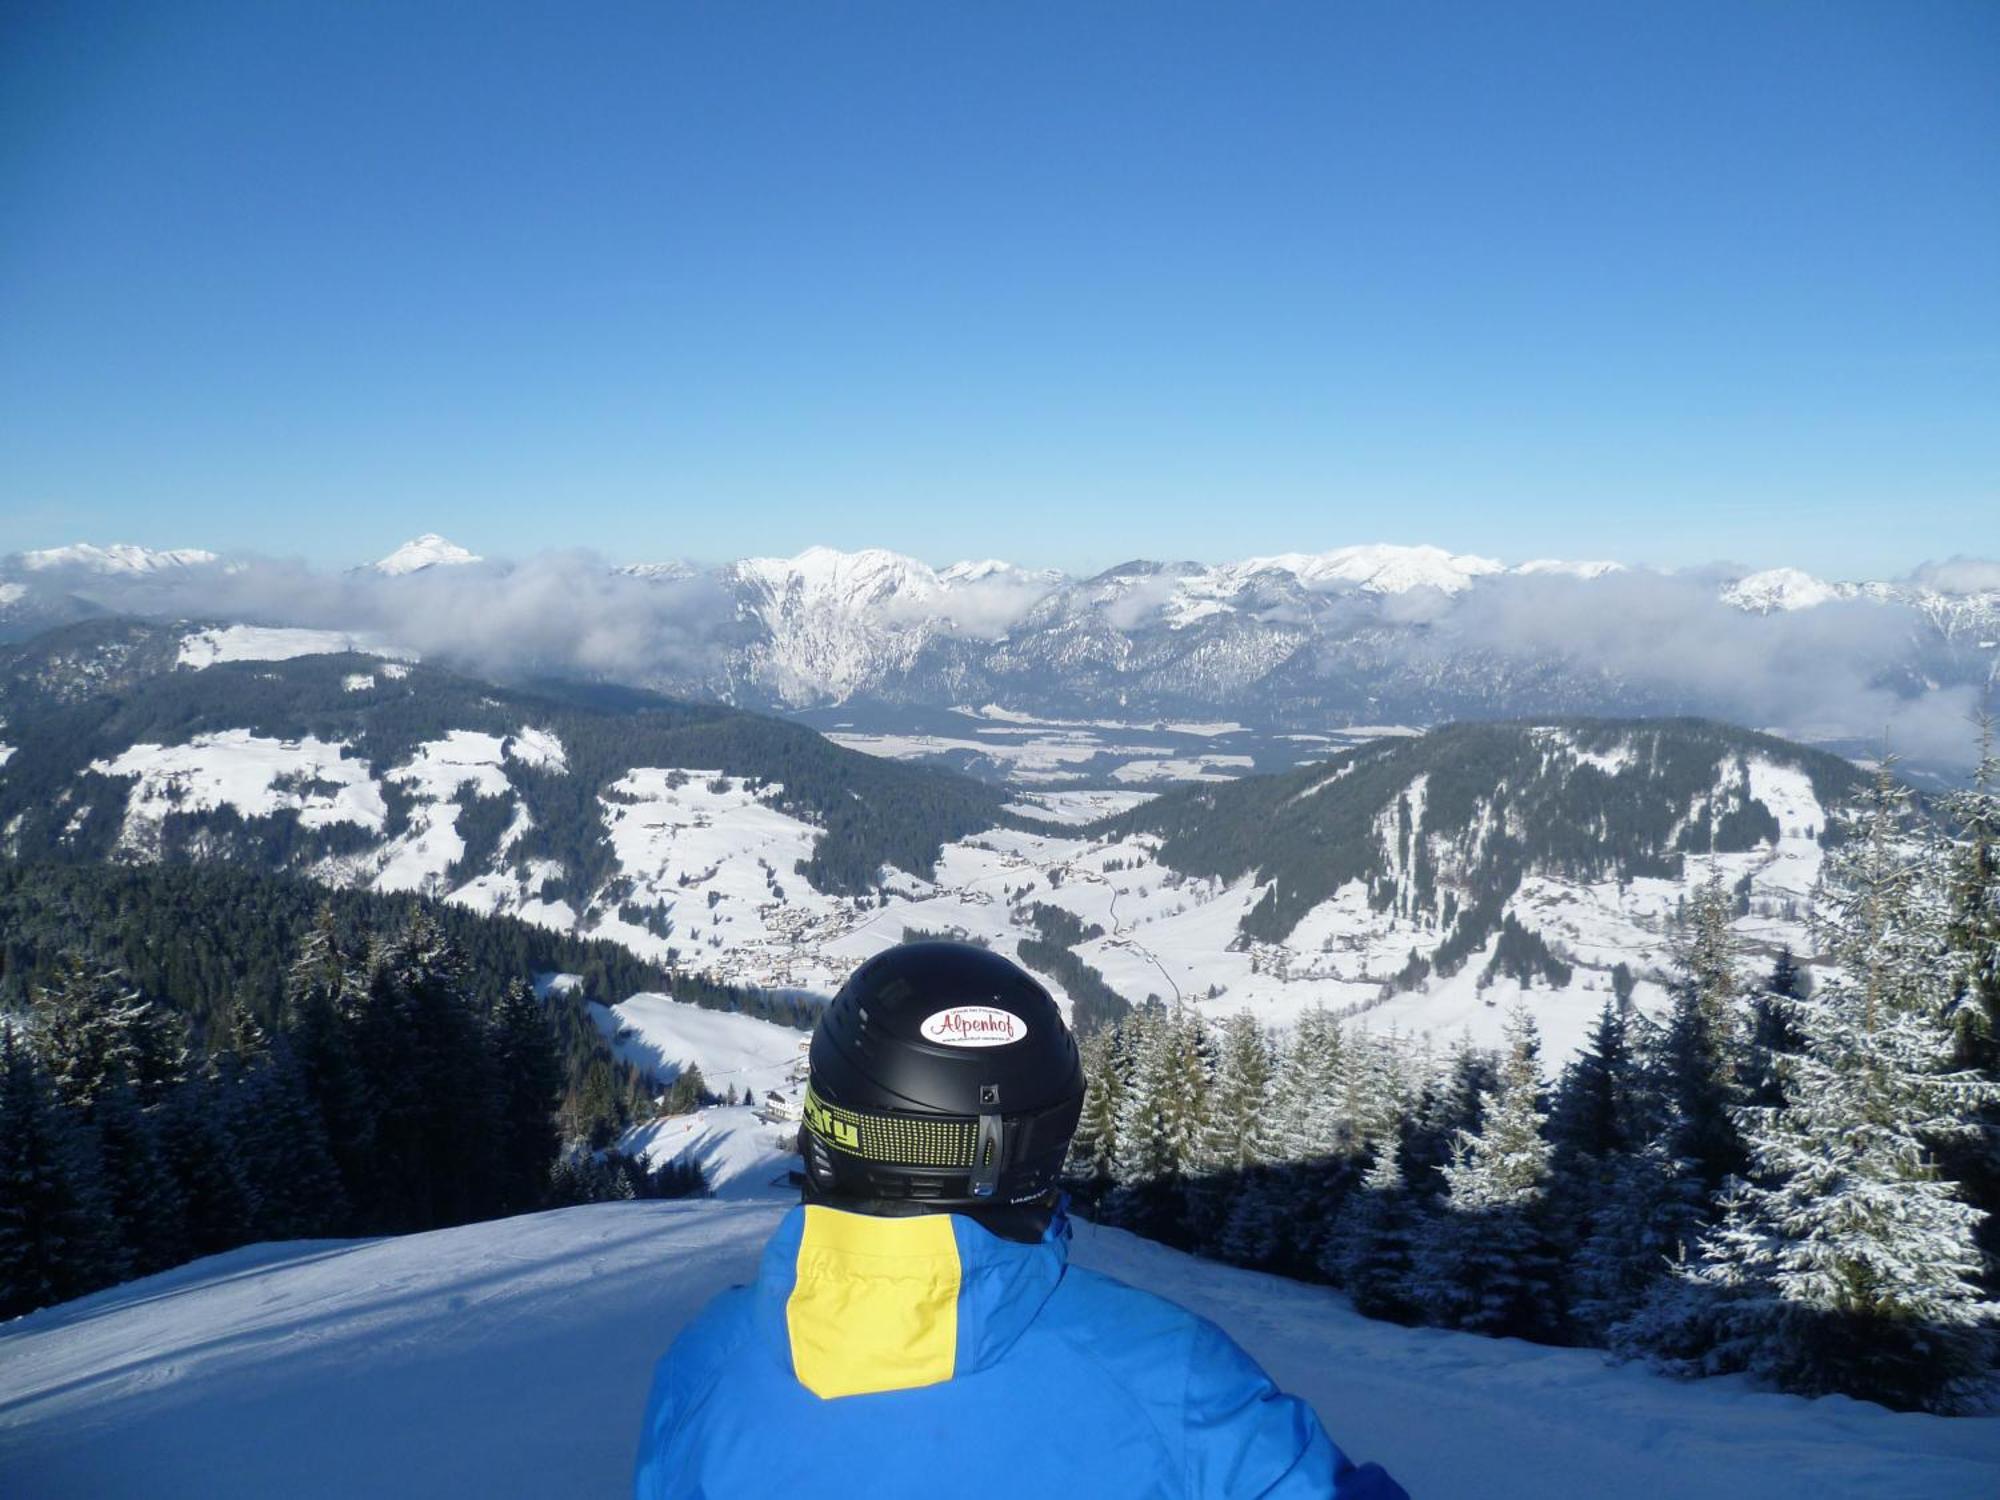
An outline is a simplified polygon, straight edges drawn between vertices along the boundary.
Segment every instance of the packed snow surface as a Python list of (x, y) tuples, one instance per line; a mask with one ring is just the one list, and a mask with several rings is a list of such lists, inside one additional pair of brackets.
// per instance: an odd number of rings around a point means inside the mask
[(762, 1101), (768, 1095), (792, 1096), (803, 1081), (809, 1034), (747, 1015), (699, 1007), (659, 993), (641, 992), (613, 1007), (592, 1004), (592, 1015), (615, 1044), (619, 1055), (667, 1084), (691, 1066), (699, 1071), (710, 1092), (724, 1096), (731, 1088)]
[[(680, 1328), (721, 1288), (748, 1280), (782, 1203), (738, 1200), (598, 1205), (389, 1240), (253, 1246), (20, 1319), (0, 1333), (0, 1471), (9, 1493), (51, 1500), (485, 1496), (614, 1495), (624, 1492), (652, 1364)], [(1332, 1292), (1196, 1260), (1119, 1232), (1078, 1225), (1074, 1260), (1172, 1298), (1219, 1323), (1290, 1389), (1310, 1400), (1343, 1448), (1383, 1463), (1420, 1500), (1694, 1495), (1709, 1500), (1947, 1500), (2000, 1493), (2000, 1418), (1946, 1419), (1897, 1413), (1839, 1398), (1813, 1401), (1756, 1391), (1737, 1378), (1683, 1385), (1594, 1354), (1365, 1321)]]

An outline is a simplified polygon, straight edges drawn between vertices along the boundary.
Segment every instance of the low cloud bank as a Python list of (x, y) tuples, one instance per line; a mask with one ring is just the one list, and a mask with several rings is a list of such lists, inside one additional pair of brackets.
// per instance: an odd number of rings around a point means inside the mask
[[(1906, 603), (1865, 599), (1833, 601), (1807, 609), (1754, 614), (1726, 604), (1707, 578), (1631, 571), (1592, 581), (1513, 576), (1459, 597), (1434, 622), (1439, 636), (1421, 649), (1485, 650), (1520, 659), (1565, 661), (1688, 705), (1690, 710), (1812, 739), (1853, 739), (1883, 743), (1913, 759), (1954, 766), (1970, 764), (1974, 737), (1972, 722), (1992, 678), (1995, 652), (1945, 641)], [(2000, 565), (1959, 563), (1963, 577)]]
[(707, 575), (651, 579), (615, 572), (595, 553), (570, 551), (539, 554), (515, 565), (481, 563), (433, 568), (394, 577), (367, 570), (325, 575), (293, 561), (252, 558), (166, 575), (78, 580), (75, 591), (103, 607), (152, 616), (181, 616), (346, 630), (485, 674), (514, 678), (579, 674), (692, 688), (722, 666), (733, 635), (740, 633), (732, 597)]
[[(1961, 768), (1972, 760), (1972, 719), (1993, 683), (1999, 652), (1973, 637), (1947, 640), (1912, 604), (1876, 598), (1831, 601), (1809, 609), (1751, 614), (1723, 602), (1713, 574), (1630, 571), (1588, 579), (1553, 574), (1500, 576), (1455, 595), (1426, 587), (1379, 597), (1344, 586), (1249, 607), (1250, 617), (1326, 641), (1329, 672), (1339, 642), (1363, 637), (1378, 660), (1419, 670), (1484, 661), (1536, 665), (1607, 683), (1606, 704), (1641, 700), (1813, 739), (1884, 743), (1920, 762)], [(584, 675), (706, 695), (744, 687), (742, 648), (758, 640), (762, 626), (740, 613), (738, 596), (716, 574), (634, 577), (587, 550), (544, 553), (514, 564), (474, 563), (388, 577), (367, 569), (328, 575), (291, 561), (251, 558), (122, 578), (77, 572), (59, 582), (97, 604), (121, 612), (349, 630), (493, 677)], [(884, 629), (930, 622), (974, 645), (1061, 620), (1046, 604), (1063, 582), (1049, 575), (999, 569), (894, 604), (875, 619)], [(1114, 631), (1157, 628), (1179, 580), (1164, 572), (1075, 587), (1062, 609), (1091, 612)], [(2000, 562), (1957, 557), (1916, 570), (1909, 583), (1959, 595), (2000, 589)]]

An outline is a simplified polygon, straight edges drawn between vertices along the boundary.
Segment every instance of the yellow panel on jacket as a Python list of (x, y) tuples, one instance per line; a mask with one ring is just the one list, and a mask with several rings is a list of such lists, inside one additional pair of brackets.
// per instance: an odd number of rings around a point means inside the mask
[(886, 1219), (807, 1204), (796, 1264), (796, 1282), (785, 1307), (794, 1372), (801, 1383), (822, 1398), (915, 1388), (951, 1380), (956, 1360), (961, 1263), (950, 1217), (942, 1214)]

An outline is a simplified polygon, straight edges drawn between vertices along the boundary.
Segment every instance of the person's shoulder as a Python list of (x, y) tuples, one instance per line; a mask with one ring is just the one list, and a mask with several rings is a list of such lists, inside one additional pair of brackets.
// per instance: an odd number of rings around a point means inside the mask
[(1213, 1328), (1205, 1319), (1169, 1299), (1092, 1269), (1070, 1266), (1049, 1303), (1046, 1320), (1054, 1331), (1085, 1348), (1098, 1362), (1113, 1367), (1142, 1370), (1156, 1379), (1171, 1367), (1185, 1367)]
[(1149, 1328), (1188, 1330), (1201, 1321), (1198, 1315), (1159, 1294), (1133, 1286), (1103, 1272), (1073, 1265), (1066, 1268), (1053, 1299), (1067, 1304), (1075, 1314), (1091, 1317), (1105, 1316)]
[(1132, 1286), (1104, 1273), (1070, 1266), (1051, 1303), (1052, 1325), (1074, 1342), (1086, 1347), (1099, 1364), (1138, 1372), (1147, 1385), (1223, 1372), (1239, 1378), (1263, 1372), (1227, 1331), (1209, 1319), (1161, 1295)]
[(737, 1285), (719, 1293), (683, 1327), (659, 1362), (658, 1377), (686, 1391), (707, 1385), (753, 1336), (753, 1294), (751, 1288)]

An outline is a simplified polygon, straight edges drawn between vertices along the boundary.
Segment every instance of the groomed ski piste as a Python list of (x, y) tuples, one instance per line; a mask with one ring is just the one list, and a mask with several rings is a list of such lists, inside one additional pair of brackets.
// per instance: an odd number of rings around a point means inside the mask
[[(713, 1199), (595, 1205), (395, 1239), (252, 1246), (20, 1319), (0, 1331), (0, 1493), (43, 1500), (181, 1500), (607, 1496), (623, 1493), (653, 1361), (717, 1290), (746, 1279), (784, 1203), (751, 1173)], [(1963, 1500), (2000, 1493), (2000, 1419), (1905, 1415), (1841, 1398), (1812, 1401), (1757, 1391), (1735, 1377), (1685, 1385), (1596, 1354), (1366, 1321), (1331, 1291), (1200, 1261), (1114, 1230), (1078, 1224), (1074, 1260), (1175, 1299), (1222, 1325), (1287, 1387), (1306, 1397), (1349, 1451), (1383, 1462), (1419, 1500), (1700, 1495), (1705, 1500)]]

